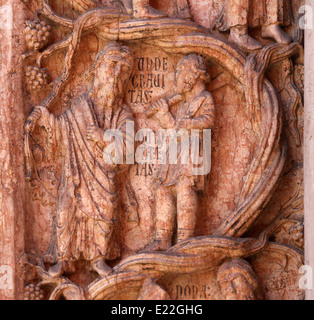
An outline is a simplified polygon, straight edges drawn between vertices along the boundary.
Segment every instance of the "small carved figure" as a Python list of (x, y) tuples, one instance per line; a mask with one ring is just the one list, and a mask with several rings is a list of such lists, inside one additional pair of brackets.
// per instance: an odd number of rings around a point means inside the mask
[[(125, 10), (131, 15), (135, 18), (139, 18), (150, 19), (167, 17), (168, 15), (150, 6), (149, 0), (83, 0), (64, 0), (67, 2), (77, 11), (80, 13), (99, 7), (110, 8), (114, 8), (120, 10)], [(175, 0), (175, 6), (176, 8), (174, 16), (183, 19), (191, 19), (190, 9), (187, 0)]]
[(117, 203), (118, 197), (116, 181), (117, 165), (106, 162), (103, 156), (103, 151), (108, 143), (104, 139), (105, 130), (116, 129), (125, 135), (127, 121), (133, 121), (132, 115), (128, 107), (123, 104), (124, 90), (127, 84), (133, 65), (133, 58), (129, 48), (115, 43), (110, 43), (99, 52), (90, 73), (94, 78), (90, 92), (73, 100), (69, 109), (63, 114), (57, 117), (41, 106), (37, 106), (29, 117), (25, 125), (26, 132), (31, 133), (36, 124), (52, 133), (49, 138), (54, 140), (54, 145), (63, 155), (63, 164), (61, 181), (59, 189), (56, 218), (56, 239), (57, 263), (49, 269), (49, 275), (57, 277), (63, 273), (64, 263), (77, 260), (81, 257), (90, 262), (94, 271), (101, 275), (106, 275), (112, 271), (105, 261), (117, 258), (120, 250), (116, 249), (112, 239), (115, 222), (117, 218)]
[(281, 29), (281, 25), (286, 26), (291, 24), (291, 8), (290, 1), (286, 0), (233, 0), (227, 0), (225, 5), (218, 19), (217, 27), (221, 31), (226, 31), (230, 30), (229, 40), (245, 50), (257, 50), (262, 48), (262, 44), (253, 38), (248, 33), (248, 27), (253, 27), (261, 26), (261, 36), (264, 38), (270, 38), (281, 44), (289, 44), (292, 40), (291, 36), (286, 33)]
[(223, 299), (228, 300), (261, 300), (262, 296), (258, 279), (252, 268), (248, 262), (242, 259), (236, 259), (225, 263), (220, 267), (217, 275), (217, 279), (220, 286)]
[[(157, 170), (156, 209), (156, 230), (155, 241), (148, 247), (144, 250), (153, 251), (164, 251), (171, 247), (176, 224), (177, 226), (177, 238), (178, 242), (182, 241), (194, 236), (194, 231), (196, 223), (196, 216), (198, 209), (198, 198), (197, 191), (202, 190), (204, 186), (204, 175), (194, 175), (193, 170), (194, 165), (190, 159), (185, 165), (182, 161), (182, 155), (179, 143), (178, 150), (178, 159), (177, 164), (161, 164)], [(169, 101), (163, 98), (156, 102), (152, 107), (156, 117), (164, 129), (173, 129), (177, 130), (184, 129), (191, 133), (192, 128), (200, 130), (213, 128), (215, 120), (215, 111), (214, 102), (211, 94), (205, 90), (205, 82), (209, 81), (209, 75), (206, 70), (206, 65), (204, 59), (200, 56), (192, 54), (181, 59), (177, 65), (176, 70), (176, 85), (178, 95), (181, 95), (181, 102), (178, 106), (175, 117), (169, 109)], [(200, 138), (200, 153), (202, 153), (202, 138)]]

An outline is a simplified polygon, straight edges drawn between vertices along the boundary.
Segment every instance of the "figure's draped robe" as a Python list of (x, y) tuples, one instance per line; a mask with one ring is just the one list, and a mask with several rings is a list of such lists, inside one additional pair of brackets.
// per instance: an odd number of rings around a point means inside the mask
[(226, 0), (225, 5), (217, 21), (217, 26), (220, 31), (226, 31), (233, 27), (242, 26), (248, 26), (252, 28), (264, 25), (276, 24), (277, 23), (283, 26), (287, 26), (291, 24), (292, 14), (290, 0)]
[[(118, 257), (119, 251), (116, 241), (112, 236), (115, 223), (117, 219), (118, 198), (115, 166), (105, 163), (102, 157), (96, 156), (95, 143), (86, 139), (86, 130), (89, 125), (99, 125), (94, 110), (93, 104), (88, 95), (83, 95), (73, 101), (71, 107), (63, 114), (57, 117), (47, 111), (43, 112), (37, 125), (45, 127), (46, 131), (53, 133), (53, 138), (58, 151), (63, 153), (63, 159), (61, 179), (59, 188), (56, 218), (56, 235), (57, 259), (76, 260), (82, 255), (85, 260), (92, 260), (99, 257), (112, 260)], [(127, 106), (124, 105), (115, 110), (112, 118), (106, 129), (119, 129), (125, 137), (126, 122), (134, 120)]]

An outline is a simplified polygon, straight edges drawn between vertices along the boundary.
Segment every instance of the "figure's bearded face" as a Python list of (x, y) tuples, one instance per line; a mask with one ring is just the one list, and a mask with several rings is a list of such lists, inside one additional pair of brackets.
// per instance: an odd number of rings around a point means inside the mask
[(177, 92), (180, 94), (184, 94), (191, 91), (196, 83), (197, 78), (198, 76), (195, 72), (189, 65), (190, 64), (182, 64), (177, 67), (176, 72), (176, 82)]
[(94, 87), (94, 91), (97, 97), (97, 99), (101, 101), (103, 105), (110, 108), (118, 104), (123, 98), (124, 94), (124, 90), (129, 77), (131, 71), (129, 63), (122, 57), (118, 56), (109, 56), (98, 68), (95, 74)]

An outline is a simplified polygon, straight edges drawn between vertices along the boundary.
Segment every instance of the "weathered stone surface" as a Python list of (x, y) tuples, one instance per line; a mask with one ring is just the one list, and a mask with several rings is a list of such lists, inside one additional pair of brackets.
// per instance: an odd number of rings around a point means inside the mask
[[(303, 35), (297, 20), (301, 0), (288, 1), (208, 0), (96, 1), (88, 0), (11, 2), (7, 1), (15, 17), (13, 28), (1, 29), (1, 78), (2, 83), (0, 171), (1, 264), (9, 266), (13, 273), (12, 289), (0, 290), (0, 297), (7, 299), (187, 299), (195, 300), (246, 299), (304, 299), (304, 292), (298, 288), (298, 270), (303, 264), (304, 236), (303, 191)], [(158, 135), (168, 129), (187, 134), (180, 137), (181, 146), (176, 150)], [(112, 145), (109, 129), (119, 133), (123, 143)], [(169, 155), (177, 156), (179, 163), (169, 163)], [(166, 163), (158, 163), (164, 153), (168, 156)], [(196, 128), (203, 138), (194, 141)], [(193, 169), (202, 167), (211, 166), (196, 174)], [(200, 157), (200, 162), (193, 162), (192, 154)]]

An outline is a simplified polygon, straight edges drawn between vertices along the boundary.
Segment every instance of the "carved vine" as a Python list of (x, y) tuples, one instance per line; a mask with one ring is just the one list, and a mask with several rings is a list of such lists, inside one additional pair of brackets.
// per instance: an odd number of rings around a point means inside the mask
[[(286, 144), (281, 140), (282, 120), (277, 95), (269, 81), (265, 79), (264, 74), (269, 65), (298, 54), (301, 46), (296, 43), (286, 46), (275, 44), (267, 46), (258, 53), (254, 53), (246, 59), (245, 55), (227, 42), (208, 33), (192, 22), (175, 19), (157, 19), (148, 25), (127, 20), (130, 16), (125, 12), (114, 9), (95, 8), (83, 13), (74, 21), (60, 17), (53, 12), (45, 0), (44, 6), (39, 14), (73, 31), (67, 39), (51, 46), (42, 52), (27, 54), (25, 58), (35, 57), (39, 69), (43, 60), (60, 50), (66, 49), (63, 72), (52, 84), (50, 95), (40, 104), (49, 109), (60, 96), (62, 90), (69, 80), (73, 65), (73, 61), (78, 50), (82, 33), (98, 29), (98, 35), (108, 40), (151, 40), (168, 52), (181, 54), (196, 53), (202, 54), (232, 73), (239, 82), (246, 87), (247, 109), (259, 139), (239, 199), (238, 206), (228, 219), (218, 228), (213, 236), (192, 239), (175, 246), (164, 253), (141, 253), (127, 259), (114, 268), (113, 274), (92, 284), (83, 292), (77, 285), (70, 283), (68, 279), (58, 280), (51, 298), (58, 299), (61, 294), (70, 299), (84, 296), (88, 299), (109, 298), (117, 288), (138, 288), (149, 277), (201, 271), (216, 267), (227, 259), (251, 256), (263, 250), (267, 244), (269, 237), (282, 219), (281, 214), (274, 224), (267, 228), (258, 239), (239, 239), (254, 223), (268, 203), (276, 187), (286, 159)], [(32, 167), (31, 151), (25, 149), (29, 179)], [(53, 282), (44, 271), (43, 267), (37, 267), (41, 278)], [(86, 7), (76, 9), (84, 11), (92, 5), (92, 1), (86, 1)], [(183, 36), (179, 36), (173, 33), (173, 27)], [(26, 134), (26, 140), (31, 138)]]

